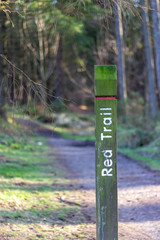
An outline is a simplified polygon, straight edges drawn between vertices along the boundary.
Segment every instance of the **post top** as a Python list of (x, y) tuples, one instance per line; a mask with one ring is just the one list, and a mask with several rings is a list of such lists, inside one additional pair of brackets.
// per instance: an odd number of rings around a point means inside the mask
[(95, 68), (95, 96), (116, 96), (117, 94), (117, 73), (116, 66), (114, 65), (96, 65)]

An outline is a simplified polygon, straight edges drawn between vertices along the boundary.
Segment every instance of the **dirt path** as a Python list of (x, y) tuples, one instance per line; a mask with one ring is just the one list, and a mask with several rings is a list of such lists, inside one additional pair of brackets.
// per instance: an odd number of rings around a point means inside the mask
[[(160, 174), (155, 172), (150, 171), (144, 168), (137, 163), (128, 159), (120, 155), (118, 157), (118, 184), (119, 206), (119, 240), (160, 240)], [(95, 177), (94, 154), (94, 146), (88, 142), (87, 143), (57, 138), (49, 138), (49, 144), (54, 148), (54, 152), (56, 152), (56, 157), (68, 173), (66, 177), (72, 180), (72, 183), (75, 189), (69, 200), (73, 202), (78, 200), (81, 206), (81, 210), (87, 221), (89, 227), (85, 231), (87, 238), (85, 239), (95, 239), (95, 223), (96, 219), (95, 212)], [(77, 191), (75, 195), (75, 191)]]

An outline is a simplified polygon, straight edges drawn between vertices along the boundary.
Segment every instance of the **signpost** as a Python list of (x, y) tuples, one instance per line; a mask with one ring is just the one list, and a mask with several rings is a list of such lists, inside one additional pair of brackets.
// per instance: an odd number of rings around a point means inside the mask
[(118, 228), (117, 205), (117, 146), (116, 142), (117, 116), (117, 102), (116, 98), (117, 90), (117, 77), (116, 66), (95, 66), (95, 97), (96, 129), (96, 194), (96, 200), (97, 222), (97, 240), (118, 240)]

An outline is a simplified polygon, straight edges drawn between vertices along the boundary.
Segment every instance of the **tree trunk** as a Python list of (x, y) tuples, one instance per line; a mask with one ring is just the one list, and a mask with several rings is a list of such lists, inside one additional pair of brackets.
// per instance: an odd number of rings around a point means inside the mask
[(11, 105), (12, 103), (13, 105), (15, 100), (14, 87), (15, 75), (14, 71), (14, 67), (12, 66), (10, 66), (9, 71), (8, 86), (9, 96)]
[(62, 37), (60, 36), (59, 40), (59, 44), (57, 53), (56, 62), (55, 79), (55, 106), (55, 107), (59, 108), (57, 107), (61, 104), (60, 103), (62, 96)]
[(158, 1), (156, 0), (151, 0), (150, 3), (151, 1), (152, 13), (152, 24), (153, 28), (154, 42), (155, 58), (156, 73), (158, 86), (159, 94), (159, 100), (160, 98), (160, 37), (159, 20), (159, 15), (158, 8), (159, 10)]
[[(4, 107), (5, 103), (4, 88), (4, 83), (3, 85), (4, 81), (3, 70), (3, 65), (2, 56), (0, 59), (0, 117), (2, 118), (6, 118), (6, 115)], [(5, 15), (3, 11), (0, 11), (0, 54), (3, 54), (3, 49), (4, 51), (3, 45), (5, 34)]]
[[(28, 99), (28, 84), (26, 79), (23, 74), (22, 84), (23, 88), (22, 100), (21, 104), (22, 102), (22, 105), (27, 105)], [(25, 62), (23, 64), (23, 70), (25, 73), (26, 67)], [(26, 59), (23, 60), (24, 62), (25, 60)]]
[[(11, 64), (9, 67), (8, 87), (8, 91), (10, 96), (9, 95), (10, 102), (13, 106), (14, 104), (16, 99), (15, 92), (15, 71), (13, 66)], [(14, 58), (15, 54), (14, 56), (15, 44), (14, 46), (15, 42), (15, 36), (13, 31), (13, 27), (11, 26), (9, 30), (9, 35), (10, 41), (8, 43), (8, 50), (10, 55), (9, 56), (11, 62), (14, 63)], [(11, 12), (11, 19), (13, 19), (13, 15)]]
[(152, 51), (151, 42), (151, 36), (149, 26), (148, 28), (149, 23), (149, 19), (147, 9), (148, 11), (147, 1), (145, 0), (141, 0), (141, 4), (143, 8), (142, 8), (141, 12), (143, 23), (144, 42), (145, 48), (146, 59), (147, 67), (147, 72), (148, 88), (149, 102), (150, 106), (150, 110), (152, 117), (156, 117), (155, 116), (157, 112), (157, 107), (158, 109), (155, 88), (155, 83), (154, 68)]
[(124, 47), (123, 46), (123, 32), (122, 19), (121, 15), (120, 2), (119, 0), (115, 0), (114, 7), (115, 20), (116, 38), (117, 47), (118, 55), (118, 77), (119, 89), (119, 93), (120, 99), (124, 99), (127, 98), (127, 97), (126, 78), (125, 77), (125, 63), (123, 51)]

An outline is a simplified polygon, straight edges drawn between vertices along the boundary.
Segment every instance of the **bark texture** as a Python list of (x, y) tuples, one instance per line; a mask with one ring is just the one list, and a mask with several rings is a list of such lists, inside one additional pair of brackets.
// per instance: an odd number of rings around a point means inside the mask
[(151, 1), (152, 13), (152, 22), (153, 28), (154, 42), (155, 58), (156, 73), (158, 86), (159, 94), (159, 100), (160, 98), (160, 37), (159, 20), (159, 15), (158, 8), (159, 10), (158, 1), (156, 0), (151, 0), (150, 3)]
[[(4, 106), (5, 102), (4, 93), (4, 86), (3, 82), (4, 84), (3, 68), (3, 61), (1, 56), (0, 61), (0, 117), (2, 118), (6, 118), (6, 116)], [(0, 54), (3, 55), (4, 45), (3, 47), (5, 32), (5, 15), (3, 11), (0, 11)]]
[(56, 62), (55, 79), (55, 106), (56, 108), (56, 105), (59, 105), (62, 97), (62, 50), (63, 52), (62, 43), (62, 36), (60, 36), (59, 40), (59, 44), (57, 52)]
[(148, 96), (150, 107), (150, 109), (152, 117), (156, 117), (155, 116), (157, 112), (158, 104), (157, 106), (156, 92), (154, 70), (154, 64), (152, 51), (151, 42), (151, 35), (149, 27), (149, 20), (148, 13), (147, 8), (148, 10), (147, 1), (145, 0), (141, 0), (141, 6), (143, 6), (141, 13), (143, 22), (143, 26), (144, 42), (146, 59), (147, 69), (148, 90)]
[(125, 62), (124, 55), (123, 38), (123, 30), (122, 21), (120, 5), (121, 4), (119, 0), (115, 0), (114, 7), (115, 20), (116, 38), (117, 47), (118, 57), (118, 77), (119, 89), (119, 93), (120, 99), (124, 99), (127, 98), (126, 78), (125, 75)]

